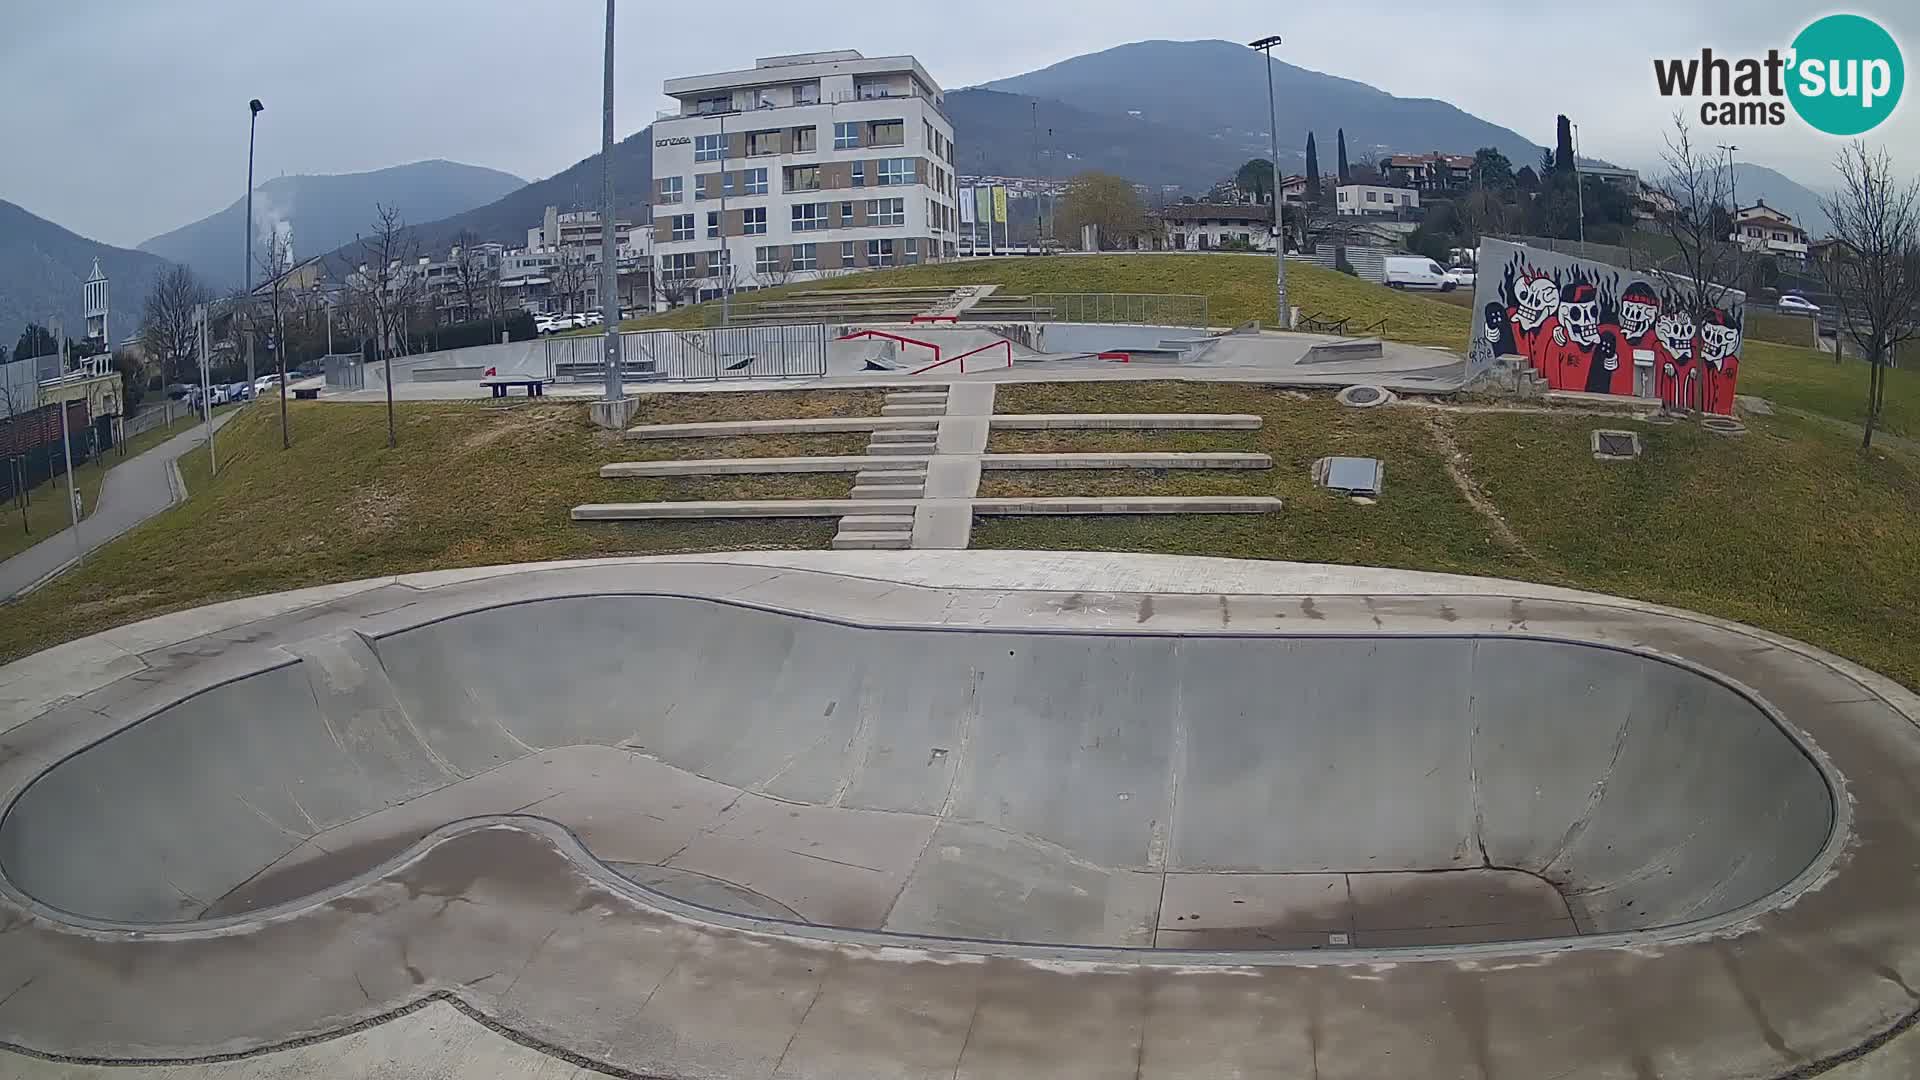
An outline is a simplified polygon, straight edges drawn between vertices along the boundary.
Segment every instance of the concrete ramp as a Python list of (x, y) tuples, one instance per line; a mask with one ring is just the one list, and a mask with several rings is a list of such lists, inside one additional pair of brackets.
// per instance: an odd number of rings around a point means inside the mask
[(1821, 852), (1836, 819), (1829, 787), (1801, 746), (1741, 692), (1685, 666), (1598, 645), (1502, 635), (1256, 636), (875, 629), (694, 599), (610, 594), (553, 598), (472, 611), (372, 640), (349, 632), (295, 644), (287, 664), (208, 689), (67, 758), (29, 785), (0, 824), (0, 870), (23, 891), (68, 913), (138, 923), (184, 922), (293, 900), (371, 867), (435, 827), (479, 814), (518, 813), (556, 820), (629, 877), (695, 902), (840, 927), (1076, 945), (1308, 948), (1330, 944), (1437, 945), (1659, 928), (1732, 912), (1786, 886)]

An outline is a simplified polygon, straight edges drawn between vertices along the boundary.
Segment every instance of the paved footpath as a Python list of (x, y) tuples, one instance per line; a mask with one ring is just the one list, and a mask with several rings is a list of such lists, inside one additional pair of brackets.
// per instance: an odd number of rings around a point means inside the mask
[[(168, 469), (174, 460), (205, 443), (206, 425), (197, 426), (109, 469), (92, 513), (78, 524), (79, 541), (76, 549), (75, 528), (66, 529), (0, 563), (0, 599), (9, 599), (74, 560), (77, 551), (91, 551), (174, 504), (175, 496)], [(54, 476), (58, 497), (66, 496), (64, 470)], [(216, 432), (234, 414), (230, 412), (213, 418)]]

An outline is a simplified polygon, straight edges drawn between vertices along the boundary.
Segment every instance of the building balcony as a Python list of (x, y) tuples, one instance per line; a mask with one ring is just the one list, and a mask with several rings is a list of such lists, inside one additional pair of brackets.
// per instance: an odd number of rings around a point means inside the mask
[(758, 105), (746, 108), (734, 107), (725, 108), (684, 106), (678, 109), (657, 110), (656, 121), (713, 116), (732, 116), (750, 113), (775, 112), (783, 109), (817, 106), (823, 104), (843, 104), (867, 101), (880, 101), (919, 98), (931, 105), (935, 112), (951, 124), (951, 119), (939, 99), (916, 88), (901, 91), (878, 88), (870, 88), (854, 91), (841, 91), (818, 99), (791, 103)]

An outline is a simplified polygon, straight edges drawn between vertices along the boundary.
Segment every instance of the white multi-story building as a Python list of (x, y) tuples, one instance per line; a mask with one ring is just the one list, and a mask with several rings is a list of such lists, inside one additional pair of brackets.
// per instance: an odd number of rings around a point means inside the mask
[(912, 56), (865, 58), (853, 50), (760, 58), (753, 69), (666, 80), (663, 91), (681, 104), (654, 124), (652, 253), (663, 291), (710, 299), (730, 280), (735, 290), (856, 270), (954, 258), (958, 237), (953, 132), (938, 85)]
[(1417, 209), (1420, 204), (1417, 190), (1365, 184), (1349, 184), (1336, 187), (1336, 214), (1344, 215), (1396, 214)]
[(1747, 251), (1805, 260), (1809, 252), (1809, 236), (1787, 213), (1767, 205), (1762, 198), (1752, 206), (1737, 209), (1735, 216), (1735, 240)]

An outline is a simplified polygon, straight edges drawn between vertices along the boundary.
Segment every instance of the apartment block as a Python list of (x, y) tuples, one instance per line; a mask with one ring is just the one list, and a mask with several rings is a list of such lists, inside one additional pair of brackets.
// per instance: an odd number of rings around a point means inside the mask
[(663, 92), (680, 103), (655, 121), (652, 249), (662, 291), (678, 299), (711, 298), (730, 280), (735, 291), (859, 270), (955, 258), (958, 236), (953, 135), (940, 88), (913, 56), (865, 57), (855, 50), (760, 58), (753, 69), (666, 80)]

